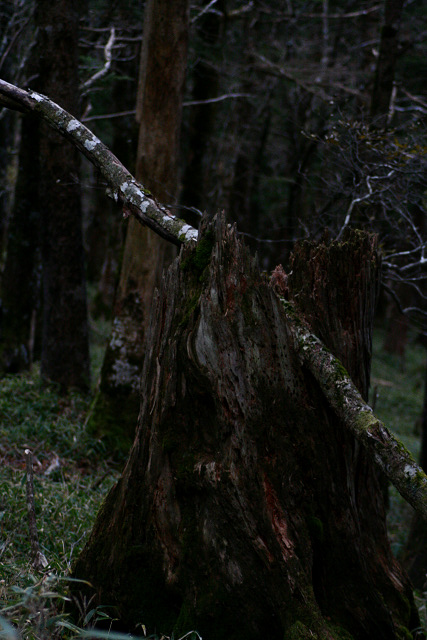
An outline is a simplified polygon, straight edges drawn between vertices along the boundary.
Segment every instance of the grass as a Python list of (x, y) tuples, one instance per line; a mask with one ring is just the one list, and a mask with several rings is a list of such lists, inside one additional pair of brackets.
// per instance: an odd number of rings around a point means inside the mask
[[(120, 471), (107, 457), (101, 442), (89, 436), (83, 426), (91, 397), (75, 393), (63, 397), (55, 387), (42, 384), (38, 370), (35, 366), (31, 373), (7, 377), (0, 380), (0, 638), (11, 640), (50, 640), (83, 637), (105, 637), (105, 632), (94, 631), (93, 626), (98, 619), (109, 619), (109, 608), (87, 609), (77, 627), (65, 612), (63, 605), (67, 600), (70, 567), (87, 539), (97, 512), (106, 494), (118, 477)], [(415, 343), (409, 344), (404, 370), (398, 359), (381, 351), (383, 336), (379, 330), (375, 337), (371, 387), (376, 394), (375, 412), (395, 433), (417, 457), (419, 446), (419, 437), (414, 428), (421, 414), (425, 366), (425, 350)], [(24, 451), (28, 448), (33, 452), (34, 460), (36, 516), (41, 549), (50, 565), (42, 572), (35, 571), (31, 564), (26, 501), (26, 457)], [(392, 490), (389, 526), (393, 549), (397, 554), (404, 543), (411, 510)], [(93, 379), (95, 383), (101, 361), (107, 327), (96, 328)], [(111, 640), (130, 637), (111, 633)], [(191, 632), (187, 637), (197, 638), (197, 633)], [(420, 599), (420, 607), (425, 607), (425, 599)]]
[[(107, 460), (101, 443), (87, 435), (83, 425), (90, 398), (74, 393), (62, 397), (54, 387), (42, 385), (38, 370), (31, 373), (1, 379), (0, 412), (0, 524), (1, 530), (0, 553), (0, 595), (3, 608), (7, 609), (8, 619), (19, 628), (22, 638), (36, 639), (60, 637), (67, 619), (61, 610), (61, 604), (66, 597), (66, 578), (72, 562), (82, 547), (91, 529), (95, 515), (106, 493), (118, 477), (118, 469)], [(38, 534), (42, 551), (50, 564), (44, 573), (40, 575), (31, 568), (27, 518), (26, 494), (25, 449), (32, 450), (34, 463), (34, 485)]]

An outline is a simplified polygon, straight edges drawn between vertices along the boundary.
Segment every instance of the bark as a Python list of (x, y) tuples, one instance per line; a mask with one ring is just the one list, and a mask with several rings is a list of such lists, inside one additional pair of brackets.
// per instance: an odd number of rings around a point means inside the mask
[[(90, 381), (88, 331), (82, 231), (82, 218), (79, 173), (79, 161), (77, 150), (67, 148), (57, 133), (43, 125), (41, 136), (41, 171), (40, 186), (43, 232), (42, 251), (43, 273), (43, 328), (41, 372), (46, 379), (59, 383), (63, 388), (76, 387), (87, 389)], [(78, 26), (83, 3), (77, 2), (71, 4), (65, 0), (54, 3), (44, 0), (37, 0), (36, 21), (39, 30), (41, 58), (40, 63), (40, 85), (43, 90), (75, 113), (79, 111), (78, 98)]]
[[(120, 278), (114, 308), (113, 329), (102, 368), (100, 386), (88, 424), (90, 428), (105, 436), (118, 448), (119, 442), (127, 452), (134, 436), (139, 406), (139, 386), (144, 352), (143, 343), (148, 326), (154, 288), (160, 284), (163, 267), (169, 265), (176, 253), (172, 245), (149, 229), (130, 219), (128, 227)], [(171, 8), (169, 0), (152, 0), (146, 5), (137, 107), (137, 118), (140, 124), (137, 154), (136, 175), (161, 202), (174, 202), (178, 184), (178, 157), (183, 93), (186, 69), (189, 8), (188, 0), (176, 0)]]
[[(142, 403), (137, 434), (123, 476), (108, 497), (98, 517), (90, 539), (75, 567), (74, 575), (95, 585), (96, 601), (116, 604), (123, 628), (133, 628), (139, 621), (158, 632), (180, 634), (196, 628), (203, 638), (343, 638), (401, 638), (418, 624), (409, 582), (390, 551), (386, 535), (382, 499), (368, 462), (344, 427), (346, 408), (331, 407), (324, 390), (335, 387), (328, 378), (321, 387), (312, 372), (321, 343), (297, 345), (305, 332), (312, 335), (261, 276), (257, 264), (237, 238), (236, 232), (217, 216), (214, 226), (205, 230), (196, 247), (187, 246), (168, 271), (154, 309), (142, 379)], [(332, 308), (329, 315), (335, 326), (357, 323), (350, 335), (334, 340), (351, 366), (359, 367), (360, 341), (366, 338), (372, 314), (378, 264), (375, 246), (357, 236), (353, 241), (333, 245), (329, 262), (327, 248), (320, 250), (325, 259), (314, 256), (305, 275), (316, 272), (320, 310), (329, 277), (335, 290), (335, 259), (346, 265), (349, 299), (335, 311), (343, 314), (338, 323)], [(312, 316), (315, 303), (306, 312)]]

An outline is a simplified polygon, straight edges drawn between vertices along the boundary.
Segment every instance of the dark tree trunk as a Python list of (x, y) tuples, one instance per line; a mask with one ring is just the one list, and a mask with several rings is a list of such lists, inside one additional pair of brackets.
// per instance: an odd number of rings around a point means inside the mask
[[(79, 161), (77, 149), (66, 146), (59, 135), (43, 124), (41, 136), (41, 198), (43, 234), (42, 250), (43, 272), (43, 333), (41, 371), (44, 377), (59, 384), (65, 388), (72, 387), (87, 388), (90, 380), (88, 335), (82, 228), (82, 218), (79, 173)], [(83, 2), (37, 0), (36, 20), (40, 36), (40, 84), (42, 91), (74, 114), (79, 113), (78, 94), (78, 28)]]
[(0, 221), (0, 269), (2, 269), (4, 261), (4, 255), (7, 244), (8, 227), (11, 207), (10, 205), (11, 199), (12, 187), (10, 177), (10, 167), (13, 161), (10, 153), (10, 149), (13, 145), (13, 139), (16, 126), (16, 115), (8, 111), (4, 111), (3, 116), (0, 120)]
[(41, 267), (40, 244), (40, 213), (38, 193), (40, 176), (39, 171), (39, 120), (31, 116), (24, 116), (21, 129), (17, 179), (15, 189), (14, 203), (8, 231), (7, 253), (1, 285), (0, 346), (0, 373), (16, 373), (30, 367), (33, 360), (36, 327), (39, 323)]
[(224, 0), (220, 0), (217, 4), (217, 11), (208, 13), (203, 16), (198, 29), (201, 39), (199, 56), (193, 70), (192, 101), (202, 103), (191, 106), (191, 112), (189, 122), (188, 136), (187, 162), (182, 181), (181, 202), (186, 206), (202, 210), (205, 202), (207, 172), (206, 159), (208, 155), (209, 144), (214, 133), (217, 104), (212, 102), (203, 104), (204, 101), (217, 97), (220, 84), (220, 77), (218, 68), (206, 59), (206, 49), (212, 48), (217, 52), (224, 30), (224, 18), (221, 14), (224, 10)]
[(371, 115), (374, 117), (383, 117), (383, 120), (388, 116), (393, 87), (396, 66), (398, 55), (398, 38), (401, 18), (404, 2), (404, 0), (385, 0), (384, 4), (385, 8), (384, 23), (381, 30), (381, 36), (372, 97), (371, 104)]
[(96, 601), (116, 605), (123, 628), (132, 628), (140, 621), (152, 631), (179, 634), (196, 628), (205, 640), (224, 638), (235, 640), (333, 638), (353, 637), (361, 640), (405, 638), (419, 624), (408, 579), (392, 556), (387, 539), (382, 498), (371, 465), (330, 408), (312, 375), (298, 363), (281, 302), (274, 289), (284, 296), (290, 283), (292, 297), (353, 373), (362, 392), (367, 395), (372, 314), (378, 282), (378, 258), (374, 240), (362, 234), (350, 234), (342, 244), (304, 246), (295, 253), (292, 279), (270, 287), (232, 229), (220, 218), (202, 235), (196, 248), (187, 245), (167, 273), (153, 311), (142, 378), (142, 403), (136, 438), (122, 478), (109, 494), (88, 543), (76, 564), (74, 575), (89, 581), (96, 589)]
[[(149, 322), (153, 293), (161, 278), (162, 271), (176, 255), (175, 248), (131, 217), (128, 227), (120, 276), (114, 308), (112, 333), (103, 363), (99, 390), (88, 421), (89, 428), (107, 439), (109, 445), (127, 452), (134, 436), (139, 406), (139, 384), (143, 360), (143, 342)], [(186, 69), (189, 7), (188, 0), (175, 0), (172, 7), (169, 0), (150, 0), (146, 5), (137, 108), (137, 118), (140, 122), (136, 169), (136, 178), (149, 189), (160, 202), (174, 203), (177, 187), (179, 139), (181, 123), (182, 101)]]
[[(23, 117), (20, 127), (17, 173), (10, 219), (7, 226), (7, 252), (1, 280), (0, 347), (0, 373), (15, 373), (30, 368), (35, 355), (40, 358), (40, 326), (41, 268), (41, 231), (39, 197), (40, 165), (39, 154), (39, 133), (40, 123), (37, 117), (28, 115)], [(24, 69), (27, 77), (38, 77), (38, 61), (35, 56), (30, 56), (26, 61)], [(36, 332), (37, 334), (37, 353), (34, 354)], [(7, 143), (10, 132), (5, 139)], [(3, 168), (6, 172), (6, 161)]]

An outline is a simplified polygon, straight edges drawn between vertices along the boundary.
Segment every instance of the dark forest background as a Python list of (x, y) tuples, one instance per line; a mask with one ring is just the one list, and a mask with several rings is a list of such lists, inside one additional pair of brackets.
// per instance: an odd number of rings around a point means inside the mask
[[(175, 15), (177, 39), (184, 40), (182, 57), (175, 59), (161, 33), (171, 16), (167, 2), (17, 0), (0, 4), (0, 78), (47, 95), (86, 124), (158, 200), (193, 226), (221, 211), (234, 224), (267, 276), (281, 263), (288, 273), (296, 241), (343, 241), (349, 226), (377, 234), (383, 270), (375, 323), (376, 358), (369, 400), (388, 420), (411, 423), (403, 437), (427, 468), (426, 296), (427, 102), (427, 14), (422, 0), (367, 2), (320, 0), (253, 1), (205, 0), (190, 3), (188, 24)], [(0, 374), (3, 383), (0, 410), (3, 439), (0, 450), (11, 470), (3, 485), (13, 501), (24, 463), (18, 447), (23, 440), (38, 452), (43, 523), (58, 518), (62, 508), (49, 484), (52, 472), (65, 486), (78, 478), (74, 497), (68, 496), (70, 510), (64, 509), (63, 541), (85, 493), (91, 492), (85, 531), (132, 442), (140, 404), (139, 385), (154, 289), (160, 285), (163, 270), (176, 255), (175, 250), (139, 227), (106, 192), (106, 184), (89, 163), (34, 118), (4, 109), (0, 110)], [(425, 526), (390, 492), (392, 549), (401, 556), (420, 595), (425, 587)], [(42, 583), (34, 579), (30, 599), (16, 596), (16, 619), (31, 619), (40, 636), (40, 611), (55, 617)], [(31, 579), (8, 555), (7, 584), (28, 590)], [(49, 542), (50, 559), (62, 573), (72, 563)], [(84, 533), (68, 544), (80, 550)], [(148, 35), (157, 18), (158, 39)], [(19, 528), (11, 515), (7, 528)], [(150, 13), (157, 4), (161, 16)], [(419, 401), (426, 387), (422, 412)], [(93, 620), (104, 615), (97, 608)]]

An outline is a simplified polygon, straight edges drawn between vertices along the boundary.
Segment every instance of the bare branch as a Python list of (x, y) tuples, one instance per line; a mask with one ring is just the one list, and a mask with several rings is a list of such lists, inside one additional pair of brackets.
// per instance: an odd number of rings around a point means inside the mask
[(368, 175), (366, 178), (366, 184), (368, 189), (368, 193), (363, 196), (357, 197), (352, 200), (348, 209), (346, 215), (344, 222), (338, 234), (336, 240), (340, 240), (341, 237), (344, 230), (348, 225), (351, 219), (352, 212), (355, 205), (371, 197), (372, 195), (372, 188), (370, 182), (370, 178)]
[(339, 20), (346, 19), (352, 19), (356, 17), (362, 17), (374, 12), (378, 12), (382, 6), (381, 4), (377, 4), (370, 8), (352, 12), (344, 13), (325, 14), (324, 12), (319, 14), (313, 13), (302, 13), (292, 17), (298, 17), (322, 19), (322, 20), (326, 17), (330, 19), (335, 19)]
[(195, 16), (191, 19), (191, 24), (195, 23), (198, 20), (206, 13), (210, 11), (215, 4), (216, 4), (218, 0), (210, 0), (206, 6)]
[(83, 117), (80, 121), (85, 122), (100, 120), (116, 118), (120, 117), (131, 116), (136, 114), (136, 110), (128, 110), (130, 111), (126, 111), (108, 114), (103, 114), (91, 116)]
[(272, 62), (260, 54), (255, 54), (255, 57), (258, 61), (257, 68), (271, 75), (285, 78), (299, 86), (306, 91), (315, 95), (322, 100), (329, 102), (333, 100), (333, 96), (326, 93), (316, 85), (315, 80), (312, 87), (308, 82), (302, 80), (295, 75), (295, 76), (283, 67)]
[(414, 102), (422, 107), (424, 108), (422, 109), (427, 109), (427, 102), (418, 96), (413, 95), (404, 88), (400, 86), (399, 85), (399, 89), (410, 99)]
[(104, 48), (104, 52), (105, 62), (104, 67), (102, 68), (82, 84), (81, 89), (86, 90), (90, 88), (94, 83), (102, 77), (107, 74), (110, 68), (112, 59), (112, 50), (115, 40), (115, 30), (113, 26), (110, 31), (110, 36)]
[[(334, 13), (326, 15), (330, 19), (342, 20), (343, 19), (351, 19), (365, 16), (372, 13), (380, 11), (382, 7), (382, 4), (377, 4), (369, 8), (346, 13)], [(288, 12), (279, 14), (280, 19), (291, 20), (303, 18), (318, 19), (323, 19), (325, 16), (325, 12), (320, 13), (306, 12), (299, 13), (297, 12), (288, 10)], [(267, 10), (263, 8), (263, 13), (272, 13)]]
[(201, 105), (219, 102), (229, 99), (241, 98), (244, 97), (248, 98), (253, 97), (251, 94), (243, 93), (229, 93), (217, 97), (204, 100), (196, 101), (189, 101), (183, 103), (183, 107)]
[(99, 170), (109, 185), (112, 197), (123, 205), (127, 213), (131, 213), (141, 224), (145, 225), (167, 240), (179, 246), (184, 243), (197, 239), (198, 232), (184, 221), (178, 218), (154, 199), (150, 192), (143, 187), (130, 173), (106, 146), (83, 124), (47, 97), (32, 91), (25, 91), (0, 79), (0, 105), (29, 113), (33, 113), (45, 121), (81, 151)]

